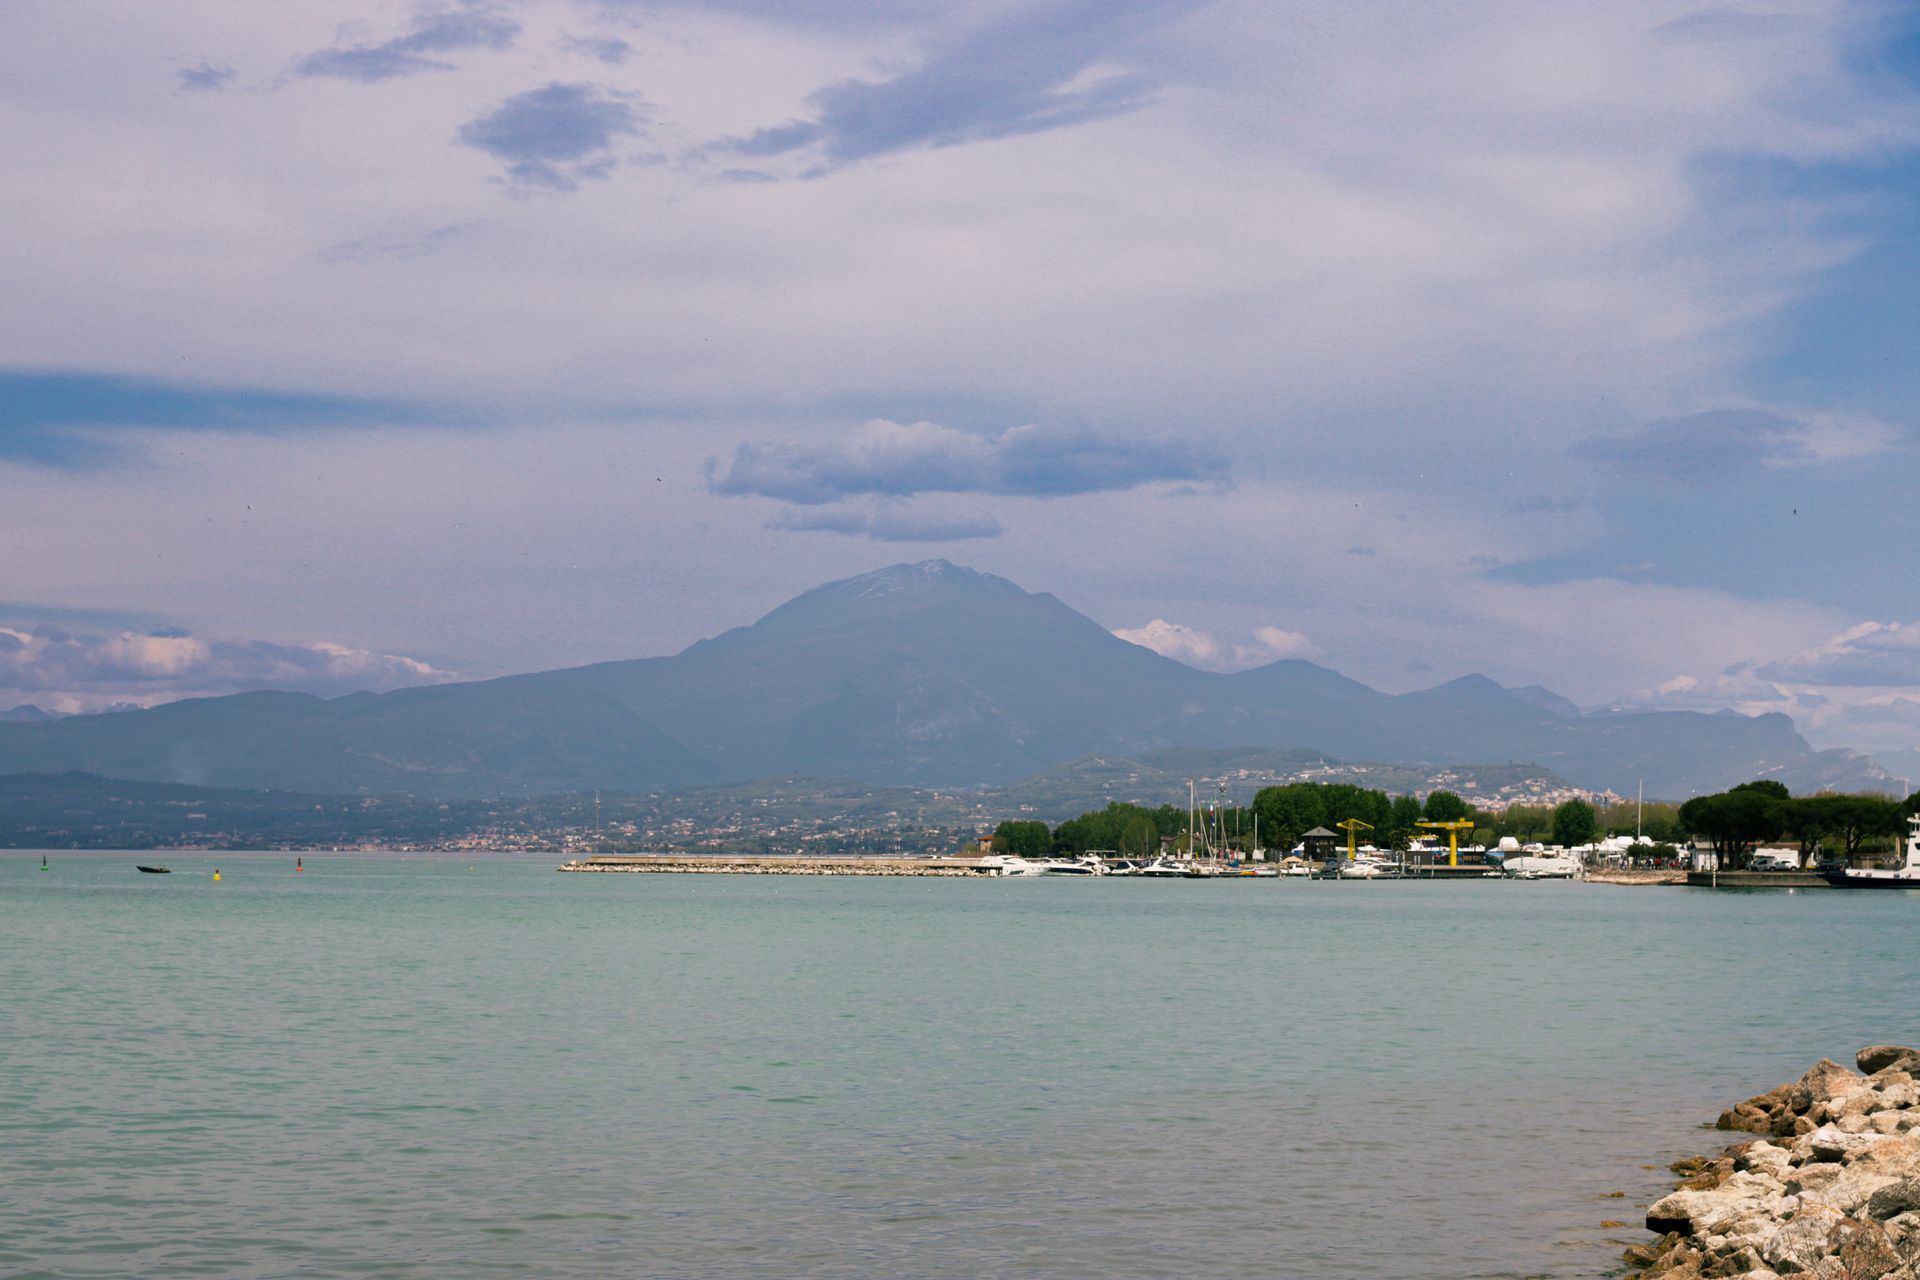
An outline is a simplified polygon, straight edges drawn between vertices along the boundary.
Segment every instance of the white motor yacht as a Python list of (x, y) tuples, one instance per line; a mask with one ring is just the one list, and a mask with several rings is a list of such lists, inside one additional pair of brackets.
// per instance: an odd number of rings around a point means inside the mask
[(1846, 867), (1834, 868), (1824, 874), (1831, 886), (1848, 888), (1920, 889), (1920, 813), (1908, 817), (1910, 832), (1905, 842), (1903, 865), (1889, 869), (1858, 869)]
[(1526, 880), (1555, 879), (1572, 879), (1578, 876), (1581, 864), (1575, 859), (1563, 853), (1526, 854), (1505, 859), (1503, 863), (1505, 874), (1510, 878)]

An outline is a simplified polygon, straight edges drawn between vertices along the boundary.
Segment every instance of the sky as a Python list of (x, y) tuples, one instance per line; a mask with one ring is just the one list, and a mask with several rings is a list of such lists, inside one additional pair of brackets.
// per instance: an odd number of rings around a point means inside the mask
[(0, 580), (0, 702), (77, 711), (263, 686), (337, 693), (675, 652), (828, 579), (939, 556), (1051, 593), (1132, 641), (1216, 670), (1304, 656), (1396, 693), (1472, 673), (1551, 688), (1585, 706), (1788, 711), (1811, 742), (1896, 756), (1920, 746), (1920, 470), (1920, 10), (1899, 3), (1240, 0), (168, 0), (4, 0), (0, 12)]

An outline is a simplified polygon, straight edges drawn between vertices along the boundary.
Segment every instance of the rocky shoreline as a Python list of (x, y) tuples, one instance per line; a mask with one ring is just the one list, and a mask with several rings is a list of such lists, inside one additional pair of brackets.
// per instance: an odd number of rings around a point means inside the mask
[(1641, 1276), (1683, 1280), (1698, 1278), (1807, 1276), (1819, 1280), (1920, 1280), (1920, 1050), (1884, 1044), (1859, 1050), (1856, 1071), (1824, 1059), (1798, 1080), (1737, 1104), (1719, 1116), (1716, 1128), (1762, 1135), (1729, 1147), (1716, 1157), (1696, 1157), (1671, 1166), (1687, 1180), (1648, 1209), (1645, 1225), (1661, 1239), (1627, 1249), (1625, 1259)]

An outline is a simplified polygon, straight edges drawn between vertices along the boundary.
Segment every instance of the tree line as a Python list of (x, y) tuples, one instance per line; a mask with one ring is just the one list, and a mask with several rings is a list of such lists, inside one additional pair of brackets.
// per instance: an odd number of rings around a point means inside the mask
[[(1344, 818), (1369, 824), (1359, 842), (1404, 849), (1414, 837), (1433, 833), (1419, 822), (1469, 820), (1475, 825), (1462, 842), (1490, 844), (1507, 835), (1526, 843), (1542, 840), (1566, 847), (1588, 844), (1604, 835), (1644, 835), (1657, 844), (1681, 844), (1691, 838), (1710, 842), (1727, 868), (1743, 866), (1757, 846), (1792, 837), (1804, 862), (1821, 852), (1849, 858), (1903, 830), (1907, 815), (1920, 811), (1920, 790), (1903, 801), (1878, 795), (1823, 793), (1796, 798), (1778, 781), (1762, 780), (1677, 805), (1617, 803), (1599, 809), (1579, 798), (1553, 806), (1513, 805), (1498, 813), (1478, 811), (1455, 793), (1437, 789), (1423, 799), (1340, 783), (1294, 783), (1261, 788), (1250, 805), (1202, 808), (1197, 820), (1214, 844), (1241, 851), (1252, 849), (1256, 824), (1262, 846), (1290, 850), (1313, 828), (1335, 829)], [(1168, 804), (1153, 808), (1113, 801), (1053, 827), (1036, 819), (1000, 822), (992, 837), (994, 850), (1032, 858), (1107, 849), (1128, 857), (1151, 857), (1167, 840), (1184, 849), (1188, 828), (1188, 810)]]
[[(1433, 833), (1417, 825), (1422, 821), (1472, 821), (1470, 840), (1491, 841), (1510, 834), (1530, 841), (1543, 834), (1564, 845), (1588, 844), (1601, 828), (1594, 806), (1578, 799), (1536, 812), (1517, 805), (1502, 813), (1481, 813), (1455, 793), (1438, 789), (1422, 799), (1412, 795), (1393, 795), (1353, 784), (1300, 782), (1262, 788), (1249, 805), (1203, 808), (1196, 820), (1212, 843), (1243, 852), (1252, 848), (1256, 829), (1261, 846), (1290, 850), (1313, 828), (1335, 829), (1342, 820), (1357, 819), (1372, 829), (1359, 832), (1359, 843), (1405, 849), (1414, 837)], [(1086, 812), (1053, 828), (1038, 820), (1001, 821), (993, 836), (994, 851), (1032, 858), (1107, 849), (1128, 857), (1152, 856), (1166, 840), (1184, 849), (1190, 820), (1186, 808), (1167, 805), (1152, 808), (1112, 801), (1105, 808)]]
[(1794, 798), (1786, 786), (1770, 779), (1741, 784), (1727, 791), (1693, 798), (1679, 807), (1679, 819), (1690, 833), (1711, 843), (1724, 869), (1744, 867), (1757, 847), (1785, 839), (1795, 840), (1803, 863), (1819, 855), (1851, 859), (1887, 837), (1899, 837), (1909, 815), (1920, 811), (1920, 790), (1902, 800), (1879, 795), (1822, 793)]

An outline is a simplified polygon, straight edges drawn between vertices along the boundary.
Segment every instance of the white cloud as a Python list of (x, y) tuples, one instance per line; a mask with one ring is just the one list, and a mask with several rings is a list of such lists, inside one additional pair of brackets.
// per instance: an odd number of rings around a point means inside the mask
[(1116, 629), (1113, 634), (1121, 639), (1197, 668), (1218, 671), (1237, 671), (1286, 658), (1303, 658), (1317, 655), (1318, 651), (1304, 634), (1270, 626), (1256, 627), (1250, 644), (1222, 641), (1207, 633), (1183, 624), (1156, 618), (1140, 627)]
[(1920, 748), (1920, 623), (1885, 623), (1870, 621), (1843, 630), (1829, 639), (1781, 657), (1738, 662), (1714, 673), (1674, 675), (1625, 699), (1628, 705), (1704, 710), (1735, 709), (1747, 714), (1779, 712), (1792, 716), (1803, 733), (1818, 746), (1849, 746), (1871, 750), (1910, 750)]
[[(0, 56), (0, 158), (25, 179), (0, 187), (0, 298), (0, 347), (18, 364), (315, 392), (481, 402), (496, 431), (341, 430), (307, 441), (148, 432), (122, 467), (0, 469), (9, 595), (75, 609), (148, 611), (209, 635), (335, 638), (369, 653), (426, 652), (489, 673), (659, 652), (747, 619), (815, 582), (874, 568), (873, 538), (934, 531), (868, 499), (942, 486), (979, 492), (980, 563), (1114, 624), (1154, 618), (1203, 663), (1323, 649), (1328, 663), (1385, 688), (1475, 670), (1598, 703), (1673, 677), (1795, 661), (1857, 619), (1811, 604), (1594, 579), (1545, 587), (1485, 581), (1481, 569), (1581, 547), (1601, 518), (1570, 500), (1588, 477), (1540, 472), (1572, 442), (1767, 399), (1748, 386), (1763, 323), (1864, 242), (1822, 198), (1756, 190), (1741, 168), (1814, 173), (1892, 154), (1918, 137), (1911, 94), (1859, 68), (1883, 6), (1812, 0), (1678, 24), (1667, 0), (1581, 5), (1219, 1), (1087, 62), (1150, 78), (1129, 112), (1036, 133), (974, 128), (963, 146), (894, 148), (810, 183), (720, 182), (712, 143), (808, 114), (822, 87), (895, 79), (1009, 12), (998, 2), (872, 6), (754, 3), (609, 6), (526, 0), (475, 44), (409, 2), (188, 0), (112, 7), (13, 0)], [(497, 183), (500, 156), (457, 143), (462, 124), (543, 84), (581, 84), (647, 108), (644, 137), (612, 129), (585, 139), (607, 175), (562, 200), (510, 200)], [(1132, 447), (1175, 434), (1231, 461), (1238, 493), (1009, 482), (1002, 436), (1010, 423)], [(1763, 475), (1830, 484), (1804, 462), (1864, 457), (1886, 444), (1884, 425), (1807, 402), (1788, 437), (1762, 441)], [(756, 501), (803, 500), (852, 537), (796, 537), (707, 489), (701, 462), (752, 440)], [(395, 51), (453, 68), (363, 82), (281, 74), (317, 49)], [(117, 658), (129, 688), (171, 664), (196, 671), (193, 648), (136, 637)], [(216, 70), (219, 91), (180, 93), (179, 67)], [(1853, 661), (1885, 640), (1868, 635), (1820, 662)], [(876, 446), (849, 425), (884, 414)], [(1046, 94), (1099, 88), (1068, 74)]]
[(1759, 674), (1767, 678), (1788, 683), (1858, 687), (1920, 687), (1920, 622), (1901, 623), (1868, 621), (1853, 627), (1821, 645), (1765, 665)]
[[(1655, 417), (1727, 389), (1747, 355), (1739, 330), (1858, 247), (1803, 204), (1719, 193), (1694, 177), (1703, 160), (1744, 153), (1814, 162), (1873, 154), (1915, 134), (1911, 108), (1847, 61), (1868, 12), (1840, 3), (1799, 4), (1784, 26), (1660, 32), (1669, 3), (1474, 6), (1221, 3), (1186, 12), (1129, 48), (1125, 62), (1163, 88), (1126, 116), (886, 158), (775, 190), (710, 180), (700, 148), (805, 113), (815, 92), (964, 50), (1006, 7), (967, 4), (881, 26), (661, 6), (617, 29), (577, 6), (531, 2), (511, 10), (524, 36), (446, 71), (361, 84), (310, 78), (268, 96), (234, 87), (295, 64), (366, 8), (343, 0), (289, 0), (268, 10), (200, 0), (137, 7), (90, 31), (65, 0), (15, 0), (0, 68), (5, 156), (36, 179), (0, 194), (0, 288), (40, 305), (0, 326), (0, 343), (19, 360), (246, 383), (264, 375), (324, 390), (727, 406), (935, 393), (1014, 401), (1025, 416), (1152, 428), (1198, 420), (1251, 444), (1285, 421), (1358, 408), (1351, 446), (1418, 421), (1529, 423), (1563, 441), (1592, 433), (1597, 396)], [(586, 81), (657, 104), (644, 154), (565, 201), (504, 201), (488, 157), (452, 141), (475, 113), (542, 84)], [(169, 74), (102, 76), (103, 45), (126, 53), (158, 47), (240, 72), (225, 93), (178, 94)], [(319, 250), (484, 221), (488, 230), (442, 252), (338, 269)], [(391, 7), (347, 47), (386, 48), (408, 9)], [(619, 64), (600, 61), (590, 41), (615, 35), (633, 48)]]
[(0, 705), (33, 704), (48, 710), (75, 712), (122, 704), (148, 705), (185, 697), (271, 688), (329, 695), (361, 690), (380, 691), (453, 679), (453, 674), (411, 658), (325, 642), (281, 644), (255, 640), (204, 639), (176, 632), (146, 633), (127, 631), (105, 636), (76, 636), (60, 630), (0, 627)]

